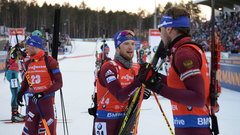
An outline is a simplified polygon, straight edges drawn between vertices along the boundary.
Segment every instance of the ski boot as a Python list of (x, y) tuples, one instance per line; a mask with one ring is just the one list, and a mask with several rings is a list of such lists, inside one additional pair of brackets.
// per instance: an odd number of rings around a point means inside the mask
[(21, 115), (18, 111), (17, 109), (13, 109), (12, 111), (12, 115), (11, 120), (13, 122), (18, 122), (16, 123), (21, 122), (25, 121), (25, 116)]

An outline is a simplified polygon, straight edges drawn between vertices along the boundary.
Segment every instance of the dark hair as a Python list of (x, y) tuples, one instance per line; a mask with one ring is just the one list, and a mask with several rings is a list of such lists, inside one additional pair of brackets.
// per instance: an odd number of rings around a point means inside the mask
[[(103, 50), (103, 46), (102, 44), (100, 48), (102, 50)], [(107, 45), (106, 43), (104, 46), (106, 47)]]
[[(171, 15), (174, 20), (175, 20), (180, 16), (188, 16), (190, 19), (190, 13), (184, 8), (180, 6), (176, 6), (172, 7), (166, 10), (165, 14), (167, 15)], [(185, 35), (190, 35), (190, 28), (184, 27), (178, 27), (176, 28), (172, 28), (175, 29), (178, 33), (187, 34)]]

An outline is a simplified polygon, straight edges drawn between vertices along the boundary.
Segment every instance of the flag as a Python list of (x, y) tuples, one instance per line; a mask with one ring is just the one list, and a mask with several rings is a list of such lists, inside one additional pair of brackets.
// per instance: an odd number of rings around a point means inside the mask
[(204, 17), (202, 17), (202, 20), (206, 20), (206, 18)]
[(215, 16), (215, 22), (218, 22), (218, 20)]
[(194, 22), (193, 18), (190, 22), (193, 24)]

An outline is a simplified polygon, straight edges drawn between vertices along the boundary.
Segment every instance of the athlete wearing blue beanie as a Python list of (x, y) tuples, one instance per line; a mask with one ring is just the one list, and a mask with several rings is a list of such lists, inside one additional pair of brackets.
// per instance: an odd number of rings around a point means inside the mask
[(127, 40), (131, 40), (135, 41), (134, 35), (135, 35), (132, 31), (128, 30), (122, 30), (124, 31), (120, 31), (115, 34), (114, 39), (115, 49), (117, 47), (122, 43)]
[(42, 49), (43, 45), (43, 42), (40, 36), (35, 36), (37, 35), (33, 36), (32, 36), (27, 40), (26, 45), (28, 45)]

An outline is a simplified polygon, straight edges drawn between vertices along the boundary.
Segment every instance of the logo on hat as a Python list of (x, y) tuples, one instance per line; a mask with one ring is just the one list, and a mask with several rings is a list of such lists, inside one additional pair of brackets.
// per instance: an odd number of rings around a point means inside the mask
[(129, 34), (124, 36), (127, 37), (129, 39), (133, 38), (131, 37), (133, 36)]
[(172, 24), (174, 22), (168, 22), (164, 21), (163, 23), (158, 25), (158, 29), (159, 28), (165, 25)]
[(118, 40), (117, 45), (120, 45), (121, 43), (121, 41), (119, 41)]

